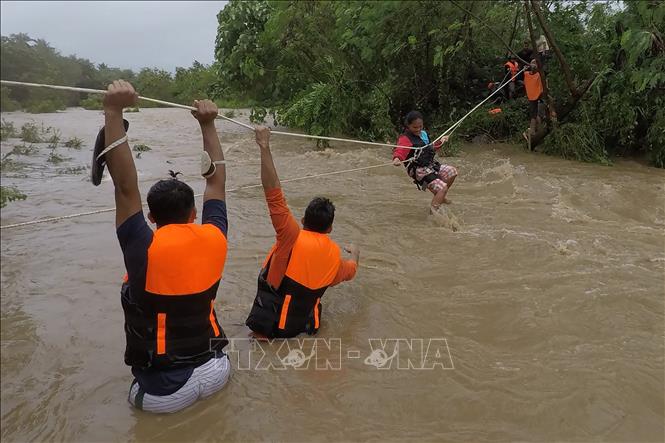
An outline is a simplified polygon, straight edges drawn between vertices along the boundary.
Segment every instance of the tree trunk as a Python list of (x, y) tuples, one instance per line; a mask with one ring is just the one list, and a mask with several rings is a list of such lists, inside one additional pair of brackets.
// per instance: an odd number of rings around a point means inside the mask
[[(549, 111), (555, 110), (555, 104), (553, 98), (550, 96), (548, 88), (546, 75), (544, 71), (542, 62), (539, 57), (536, 57), (537, 62), (538, 66), (538, 71), (540, 75), (543, 92), (543, 95), (547, 103)], [(530, 11), (528, 0), (525, 0), (524, 6), (525, 6), (526, 17), (529, 31), (530, 38), (532, 43), (532, 49), (537, 52), (537, 46), (533, 29), (533, 25), (531, 20)]]
[(562, 68), (565, 80), (569, 88), (572, 95), (576, 96), (580, 94), (575, 85), (572, 73), (570, 67), (566, 62), (558, 46), (557, 46), (552, 34), (544, 20), (542, 13), (539, 6), (539, 0), (531, 0), (531, 6), (538, 21), (547, 39), (549, 44), (553, 50)]
[[(590, 88), (597, 76), (597, 75), (587, 81), (576, 96), (572, 96), (570, 100), (564, 104), (558, 112), (559, 120), (562, 121), (572, 112), (582, 98)], [(550, 126), (542, 126), (531, 138), (531, 149), (534, 150), (544, 139), (550, 132)]]
[[(515, 36), (517, 23), (519, 15), (519, 4), (516, 8), (514, 21), (513, 24), (512, 30), (508, 45), (509, 47), (512, 46), (513, 41)], [(511, 55), (508, 52), (507, 56)]]

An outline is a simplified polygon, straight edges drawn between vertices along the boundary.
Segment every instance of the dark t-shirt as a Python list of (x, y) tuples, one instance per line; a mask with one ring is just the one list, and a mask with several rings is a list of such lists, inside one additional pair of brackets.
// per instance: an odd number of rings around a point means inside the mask
[[(142, 210), (127, 219), (122, 225), (117, 228), (117, 234), (123, 254), (130, 287), (130, 297), (134, 294), (141, 294), (145, 286), (148, 251), (153, 239), (153, 232), (146, 222)], [(132, 372), (142, 389), (147, 393), (153, 395), (168, 395), (174, 393), (184, 385), (192, 374), (194, 367), (189, 367), (163, 371), (144, 370), (137, 368), (132, 368)], [(226, 237), (228, 228), (227, 211), (225, 202), (221, 200), (209, 200), (204, 203), (202, 215), (202, 223), (215, 225)], [(137, 299), (133, 301), (140, 303)], [(136, 286), (136, 290), (131, 289)]]
[[(527, 63), (530, 63), (533, 58), (533, 50), (530, 48), (524, 48), (518, 52), (517, 55)], [(519, 63), (523, 66), (524, 66), (524, 62), (520, 60), (519, 59)]]

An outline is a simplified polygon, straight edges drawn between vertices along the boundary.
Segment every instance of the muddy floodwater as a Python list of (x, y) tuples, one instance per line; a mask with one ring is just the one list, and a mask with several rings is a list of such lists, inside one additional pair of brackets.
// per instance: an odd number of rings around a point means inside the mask
[[(112, 212), (1, 231), (1, 339), (2, 441), (406, 441), (600, 441), (655, 442), (664, 440), (665, 171), (623, 160), (610, 167), (562, 160), (503, 145), (467, 145), (458, 157), (447, 159), (461, 171), (451, 191), (446, 218), (428, 215), (430, 195), (417, 190), (401, 168), (386, 167), (283, 184), (288, 201), (298, 220), (312, 196), (331, 197), (337, 209), (332, 238), (340, 243), (355, 242), (362, 248), (357, 279), (329, 290), (324, 297), (320, 342), (262, 349), (263, 361), (246, 356), (259, 354), (242, 326), (254, 298), (259, 265), (274, 239), (261, 189), (255, 188), (228, 192), (229, 254), (215, 307), (228, 336), (239, 339), (236, 367), (228, 386), (215, 395), (174, 416), (155, 416), (132, 409), (126, 400), (132, 376), (123, 361), (125, 341), (119, 291), (124, 269)], [(33, 155), (11, 155), (12, 167), (3, 166), (2, 185), (16, 185), (28, 198), (11, 203), (2, 210), (1, 225), (113, 207), (113, 187), (107, 176), (100, 187), (90, 185), (87, 169), (95, 136), (103, 121), (102, 112), (74, 109), (52, 115), (2, 114), (17, 127), (30, 120), (59, 129), (63, 141), (74, 136), (85, 141), (82, 150), (57, 147), (62, 163), (47, 162), (51, 151), (41, 144)], [(127, 115), (130, 141), (152, 147), (136, 160), (143, 198), (152, 183), (176, 169), (200, 193), (204, 184), (198, 176), (201, 141), (197, 123), (185, 110), (146, 109)], [(390, 162), (389, 149), (336, 144), (323, 151), (307, 140), (273, 136), (272, 146), (281, 179)], [(221, 120), (218, 125), (223, 147), (229, 148), (228, 189), (259, 182), (258, 151), (250, 132)], [(21, 142), (16, 138), (2, 143), (3, 156)]]

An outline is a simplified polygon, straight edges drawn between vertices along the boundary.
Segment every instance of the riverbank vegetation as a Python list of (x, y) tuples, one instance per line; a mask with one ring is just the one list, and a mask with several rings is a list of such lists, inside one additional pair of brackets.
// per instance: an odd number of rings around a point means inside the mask
[[(46, 42), (23, 34), (2, 37), (2, 79), (103, 89), (114, 78), (130, 80), (142, 95), (183, 104), (207, 95), (224, 107), (252, 106), (251, 121), (272, 121), (318, 135), (345, 135), (371, 140), (392, 141), (401, 128), (401, 121), (408, 110), (417, 109), (426, 115), (426, 125), (433, 135), (442, 132), (488, 94), (487, 83), (501, 81), (509, 51), (519, 51), (527, 40), (533, 48), (542, 35), (550, 47), (542, 73), (547, 79), (549, 115), (531, 145), (546, 153), (579, 160), (608, 164), (616, 156), (645, 156), (654, 166), (665, 167), (665, 2), (655, 0), (585, 1), (566, 2), (531, 0), (480, 1), (320, 1), (280, 2), (263, 0), (246, 2), (232, 0), (219, 14), (214, 65), (208, 66), (195, 62), (188, 68), (177, 68), (174, 74), (158, 69), (145, 68), (138, 72), (106, 66), (73, 56), (63, 56)], [(472, 115), (456, 130), (456, 138), (471, 140), (480, 135), (489, 140), (523, 143), (521, 135), (528, 125), (526, 98), (491, 102)], [(2, 111), (52, 112), (70, 106), (101, 109), (101, 98), (95, 95), (15, 87), (1, 87)], [(502, 112), (488, 112), (499, 106)]]
[[(316, 134), (346, 134), (368, 139), (393, 139), (403, 117), (411, 109), (420, 109), (426, 116), (427, 124), (434, 132), (446, 128), (488, 94), (486, 84), (501, 80), (509, 46), (518, 52), (525, 40), (533, 43), (544, 34), (552, 52), (545, 62), (549, 93), (548, 103), (559, 117), (546, 125), (537, 141), (545, 152), (570, 158), (607, 163), (614, 156), (647, 155), (653, 165), (665, 167), (665, 43), (663, 33), (665, 21), (665, 2), (649, 0), (560, 2), (556, 1), (518, 0), (512, 1), (409, 1), (381, 2), (361, 1), (313, 2), (231, 1), (218, 15), (219, 25), (216, 48), (220, 96), (239, 90), (258, 103), (262, 103), (283, 124)], [(483, 132), (496, 139), (519, 141), (528, 124), (526, 103), (518, 100), (500, 104), (503, 112), (494, 115), (488, 112), (496, 103), (483, 107), (457, 131), (471, 138)]]

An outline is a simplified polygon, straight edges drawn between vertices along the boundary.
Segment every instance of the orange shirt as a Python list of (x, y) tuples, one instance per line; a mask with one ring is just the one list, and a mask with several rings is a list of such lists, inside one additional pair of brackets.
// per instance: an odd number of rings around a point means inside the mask
[[(268, 204), (271, 220), (276, 233), (276, 242), (273, 246), (268, 256), (272, 256), (270, 269), (267, 277), (267, 281), (274, 289), (279, 287), (285, 274), (288, 264), (291, 251), (298, 237), (301, 228), (289, 209), (283, 194), (281, 188), (273, 188), (265, 191), (266, 200)], [(340, 267), (333, 281), (330, 286), (353, 279), (357, 270), (357, 263), (352, 260), (342, 260)]]
[(525, 70), (524, 77), (524, 83), (526, 91), (527, 96), (530, 101), (538, 100), (541, 95), (543, 91), (541, 79), (539, 72), (531, 73)]

